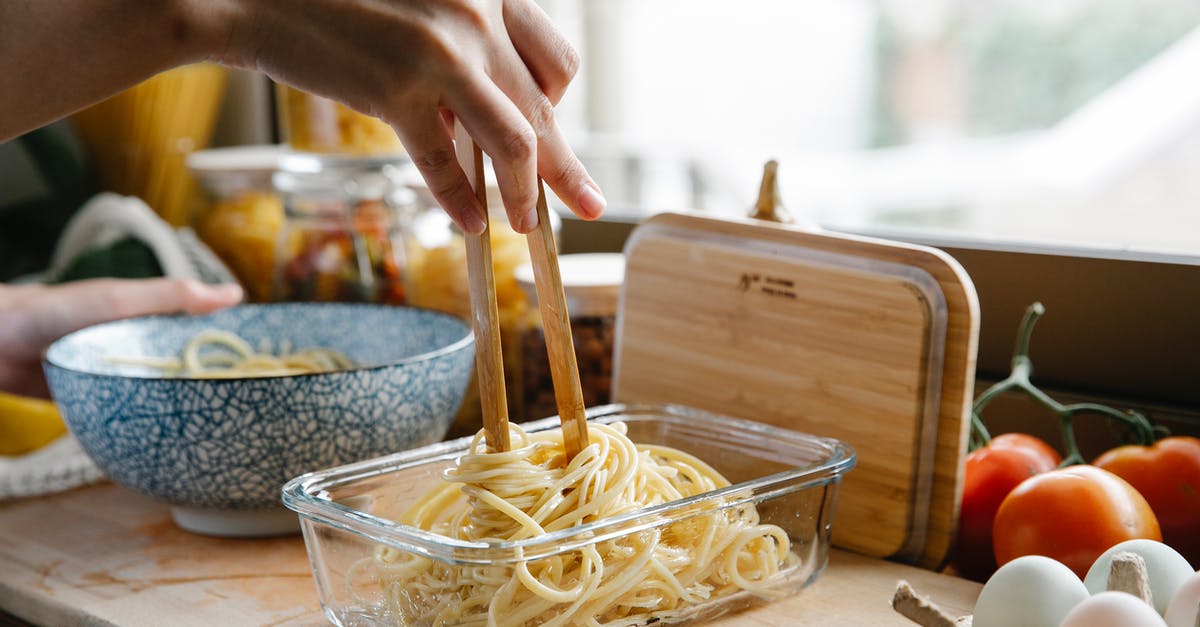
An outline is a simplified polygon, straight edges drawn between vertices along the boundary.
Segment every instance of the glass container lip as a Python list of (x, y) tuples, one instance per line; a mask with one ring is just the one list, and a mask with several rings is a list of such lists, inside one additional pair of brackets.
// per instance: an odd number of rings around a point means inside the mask
[[(826, 454), (815, 462), (688, 497), (582, 525), (516, 541), (479, 542), (459, 540), (369, 514), (325, 498), (329, 488), (428, 463), (454, 460), (466, 450), (472, 438), (468, 437), (302, 475), (287, 482), (282, 489), (282, 503), (303, 518), (426, 557), (459, 564), (491, 564), (531, 560), (671, 523), (704, 513), (760, 501), (804, 489), (836, 482), (856, 464), (856, 453), (850, 445), (837, 439), (820, 437), (752, 421), (715, 414), (679, 405), (629, 405), (615, 404), (588, 409), (588, 420), (603, 423), (657, 419), (680, 425), (720, 430), (725, 435), (736, 433), (785, 453), (798, 446), (823, 449)], [(520, 425), (528, 431), (546, 430), (561, 426), (557, 416)]]

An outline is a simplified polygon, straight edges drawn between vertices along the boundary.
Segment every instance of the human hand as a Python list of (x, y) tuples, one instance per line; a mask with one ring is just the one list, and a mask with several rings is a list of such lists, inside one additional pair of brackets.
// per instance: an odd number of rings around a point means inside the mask
[(501, 195), (512, 226), (521, 233), (535, 229), (538, 174), (576, 214), (588, 220), (598, 217), (606, 204), (598, 188), (569, 146), (555, 121), (554, 108), (579, 66), (579, 56), (533, 0), (311, 0), (302, 4), (257, 0), (226, 3), (227, 11), (195, 8), (227, 33), (218, 62), (264, 71), (275, 80), (340, 101), (357, 110), (383, 119), (394, 127), (433, 194), (459, 226), (472, 234), (483, 231), (482, 208), (455, 157), (448, 121), (456, 117), (493, 162)]
[(95, 324), (134, 316), (175, 313), (202, 314), (233, 305), (242, 300), (242, 289), (236, 285), (211, 286), (193, 280), (163, 278), (138, 280), (118, 279), (97, 279), (52, 286), (36, 285), (0, 285), (0, 390), (32, 396), (48, 397), (49, 393), (40, 364), (44, 350), (55, 340), (73, 331)]

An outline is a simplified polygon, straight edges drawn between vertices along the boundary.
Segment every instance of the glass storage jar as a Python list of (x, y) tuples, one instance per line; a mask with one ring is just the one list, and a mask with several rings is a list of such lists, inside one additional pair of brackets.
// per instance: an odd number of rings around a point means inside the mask
[[(619, 253), (568, 254), (559, 257), (560, 272), (568, 311), (585, 407), (592, 407), (609, 404), (611, 397), (612, 363), (617, 305), (624, 274), (624, 256)], [(524, 265), (517, 269), (517, 278), (533, 304), (519, 332), (520, 374), (519, 403), (513, 412), (523, 420), (534, 420), (558, 414), (546, 344), (539, 311), (536, 306), (536, 289), (532, 266)]]
[(276, 301), (328, 301), (403, 304), (407, 302), (406, 274), (410, 229), (416, 206), (414, 192), (407, 186), (409, 162), (402, 158), (304, 154), (297, 153), (284, 156), (272, 180), (283, 201), (286, 219), (279, 237), (275, 268), (274, 295)]
[(192, 153), (187, 160), (189, 170), (199, 183), (204, 194), (196, 210), (192, 226), (199, 237), (233, 273), (245, 290), (247, 300), (251, 302), (266, 302), (272, 300), (277, 243), (285, 218), (283, 206), (272, 184), (272, 176), (277, 169), (282, 152), (280, 147), (273, 145), (259, 145), (215, 148)]

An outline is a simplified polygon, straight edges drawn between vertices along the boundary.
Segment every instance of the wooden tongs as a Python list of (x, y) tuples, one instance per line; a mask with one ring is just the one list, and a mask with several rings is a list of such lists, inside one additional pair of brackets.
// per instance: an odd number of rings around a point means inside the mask
[[(467, 264), (473, 328), (476, 340), (476, 364), (486, 442), (492, 452), (507, 451), (511, 449), (501, 343), (492, 259), (486, 185), (482, 153), (460, 122), (455, 122), (456, 156), (473, 187), (483, 209), (484, 230), (480, 235), (465, 234)], [(538, 227), (527, 236), (557, 406), (562, 426), (565, 453), (568, 461), (587, 446), (588, 438), (584, 402), (553, 232), (543, 184), (538, 178), (539, 193), (537, 203)]]

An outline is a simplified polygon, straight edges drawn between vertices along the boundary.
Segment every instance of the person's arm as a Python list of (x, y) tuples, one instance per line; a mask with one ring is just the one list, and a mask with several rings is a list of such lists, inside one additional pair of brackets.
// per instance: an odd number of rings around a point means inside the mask
[(216, 45), (214, 32), (201, 32), (185, 4), (176, 0), (4, 0), (0, 8), (0, 142), (56, 120), (171, 67), (204, 59)]
[(0, 4), (0, 76), (15, 77), (0, 93), (0, 140), (60, 117), (170, 66), (204, 59), (265, 72), (274, 79), (340, 101), (360, 111), (380, 117), (393, 125), (438, 201), (461, 226), (472, 233), (481, 230), (480, 207), (454, 155), (444, 115), (454, 114), (493, 160), (502, 197), (514, 228), (525, 233), (536, 225), (536, 179), (539, 175), (578, 216), (591, 219), (602, 213), (605, 201), (555, 123), (553, 109), (579, 66), (578, 56), (533, 0), (110, 0), (16, 0)]
[(211, 286), (190, 280), (161, 278), (136, 280), (98, 279), (54, 286), (32, 285), (0, 285), (0, 391), (35, 396), (48, 397), (48, 391), (40, 363), (44, 351), (53, 341), (70, 332), (98, 323), (141, 315), (176, 313), (202, 314), (239, 303), (243, 291), (236, 285)]

